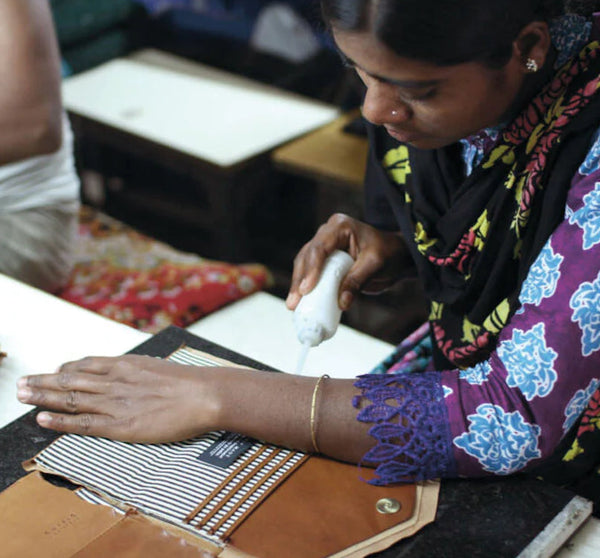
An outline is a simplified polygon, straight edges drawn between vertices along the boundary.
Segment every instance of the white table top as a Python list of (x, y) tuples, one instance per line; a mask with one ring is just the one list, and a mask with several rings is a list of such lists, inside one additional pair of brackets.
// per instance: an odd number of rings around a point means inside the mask
[(113, 321), (39, 290), (0, 274), (0, 348), (9, 355), (0, 363), (0, 428), (32, 408), (16, 400), (16, 380), (24, 374), (52, 373), (64, 362), (92, 355), (115, 356), (124, 353), (147, 339), (150, 335)]
[[(209, 315), (188, 327), (188, 331), (282, 371), (295, 373), (301, 347), (296, 336), (292, 320), (293, 314), (285, 306), (284, 301), (267, 293), (259, 292), (238, 301), (215, 313)], [(349, 378), (368, 372), (394, 349), (392, 345), (357, 331), (341, 324), (334, 337), (309, 351), (302, 374), (309, 376), (319, 376), (326, 373), (332, 377)]]
[(334, 120), (339, 114), (338, 108), (196, 63), (185, 62), (171, 55), (152, 51), (124, 59), (116, 59), (83, 73), (66, 79), (63, 84), (63, 103), (68, 110), (175, 149), (221, 167), (227, 167), (237, 164)]

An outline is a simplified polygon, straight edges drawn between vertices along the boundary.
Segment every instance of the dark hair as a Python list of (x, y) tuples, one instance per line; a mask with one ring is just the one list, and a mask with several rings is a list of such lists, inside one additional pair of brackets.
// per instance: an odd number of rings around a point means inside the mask
[(548, 21), (566, 11), (576, 13), (589, 14), (600, 7), (600, 0), (321, 0), (322, 13), (326, 23), (333, 29), (348, 31), (371, 31), (384, 44), (400, 56), (417, 59), (440, 65), (449, 65), (472, 61), (481, 61), (492, 67), (500, 67), (509, 60), (512, 50), (512, 43), (522, 28), (532, 21)]

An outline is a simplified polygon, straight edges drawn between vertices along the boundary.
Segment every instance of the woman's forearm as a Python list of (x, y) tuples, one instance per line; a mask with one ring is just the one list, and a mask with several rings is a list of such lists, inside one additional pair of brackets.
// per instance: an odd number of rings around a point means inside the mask
[(375, 442), (367, 433), (368, 426), (355, 420), (356, 411), (352, 406), (352, 398), (357, 392), (352, 379), (344, 380), (325, 378), (321, 380), (315, 394), (318, 378), (239, 369), (214, 370), (222, 377), (215, 380), (215, 396), (217, 415), (216, 428), (242, 433), (261, 440), (313, 453), (313, 433), (319, 450), (330, 457), (356, 463)]

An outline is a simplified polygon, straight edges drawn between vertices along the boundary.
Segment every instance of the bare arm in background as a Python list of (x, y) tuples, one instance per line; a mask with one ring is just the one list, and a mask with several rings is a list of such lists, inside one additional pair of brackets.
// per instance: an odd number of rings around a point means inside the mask
[(60, 57), (48, 0), (1, 0), (0, 5), (0, 73), (2, 80), (0, 91), (0, 165), (13, 162), (34, 156), (52, 153), (61, 146), (61, 126)]

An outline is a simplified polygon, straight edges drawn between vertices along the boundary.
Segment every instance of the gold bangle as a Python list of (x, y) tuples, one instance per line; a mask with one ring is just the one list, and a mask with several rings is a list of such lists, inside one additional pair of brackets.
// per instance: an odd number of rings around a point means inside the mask
[(329, 375), (325, 374), (318, 378), (313, 391), (311, 403), (310, 416), (310, 427), (311, 439), (313, 447), (315, 453), (320, 453), (316, 438), (316, 407), (318, 391), (322, 381), (329, 378)]

